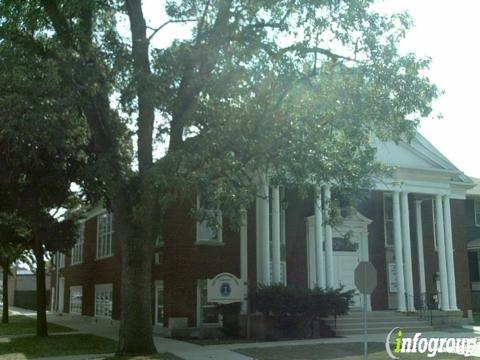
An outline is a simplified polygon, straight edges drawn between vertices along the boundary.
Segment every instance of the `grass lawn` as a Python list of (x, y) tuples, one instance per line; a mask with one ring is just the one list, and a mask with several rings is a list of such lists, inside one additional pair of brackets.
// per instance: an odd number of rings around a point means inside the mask
[(480, 312), (473, 312), (473, 317), (475, 325), (480, 325)]
[[(283, 346), (263, 348), (255, 348), (235, 350), (237, 352), (254, 358), (260, 360), (284, 360), (298, 359), (307, 360), (311, 359), (320, 360), (334, 359), (351, 360), (363, 360), (363, 343), (339, 343), (337, 344), (303, 345), (299, 346)], [(372, 360), (382, 360), (389, 359), (384, 343), (370, 343), (368, 350), (368, 358)], [(428, 358), (426, 354), (400, 354), (398, 358), (402, 359), (413, 360), (420, 359), (424, 360)], [(465, 359), (465, 356), (453, 355), (440, 355), (435, 356), (435, 359)]]
[[(4, 324), (0, 323), (0, 336), (19, 335), (27, 335), (36, 333), (36, 319), (20, 315), (9, 316), (9, 324)], [(50, 333), (61, 332), (69, 332), (74, 330), (67, 327), (49, 323), (48, 325), (48, 329)]]
[(23, 337), (8, 339), (0, 339), (0, 360), (22, 360), (40, 357), (69, 355), (113, 353), (116, 348), (116, 343), (112, 340), (87, 334), (72, 334), (70, 335), (55, 335), (44, 338), (40, 338), (35, 336)]

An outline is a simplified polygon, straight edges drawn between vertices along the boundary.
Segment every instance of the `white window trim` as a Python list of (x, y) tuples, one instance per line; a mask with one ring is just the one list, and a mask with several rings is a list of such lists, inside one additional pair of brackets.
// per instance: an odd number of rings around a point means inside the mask
[(474, 199), (474, 222), (476, 227), (480, 227), (480, 217), (479, 215), (479, 219), (477, 219), (477, 214), (478, 212), (480, 216), (480, 199)]
[[(164, 318), (162, 322), (157, 322), (158, 318), (158, 307), (159, 309), (158, 302), (158, 290), (160, 287), (163, 291), (163, 296), (165, 296), (164, 280), (158, 280), (156, 281), (155, 282), (155, 318), (154, 325), (161, 326), (165, 325), (163, 321), (165, 320)], [(163, 309), (163, 313), (165, 316), (165, 307), (163, 304), (162, 309)], [(165, 299), (163, 299), (163, 303), (165, 304)]]
[(85, 232), (85, 222), (81, 222), (79, 225), (79, 233), (75, 243), (72, 248), (71, 253), (71, 260), (70, 265), (75, 265), (82, 264), (84, 260), (84, 254)]
[[(392, 244), (388, 244), (387, 239), (388, 238), (387, 233), (387, 227), (386, 206), (386, 199), (388, 198), (392, 200), (392, 212), (393, 210), (393, 195), (388, 193), (383, 193), (383, 214), (384, 240), (384, 244), (386, 248), (392, 248), (395, 246), (394, 239)], [(392, 227), (394, 226), (394, 222), (393, 217), (392, 219), (388, 219), (388, 222), (392, 222)]]
[[(219, 210), (215, 210), (217, 213), (217, 220), (218, 224), (217, 237), (216, 239), (202, 239), (199, 237), (201, 230), (200, 228), (202, 221), (196, 221), (196, 245), (203, 245), (222, 246), (224, 245), (223, 240), (223, 225), (222, 212)], [(200, 210), (200, 198), (201, 197), (197, 196), (196, 205), (198, 210)]]
[(64, 253), (60, 252), (57, 253), (58, 257), (58, 269), (62, 269), (66, 267), (66, 257)]
[(96, 284), (94, 290), (94, 317), (99, 318), (111, 319), (112, 317), (113, 316), (97, 315), (97, 292), (102, 291), (109, 290), (111, 293), (111, 303), (112, 307), (111, 312), (113, 315), (113, 284), (109, 283), (111, 284)]
[[(69, 310), (70, 314), (82, 315), (83, 305), (83, 290), (82, 286), (71, 286), (69, 292), (70, 297), (69, 304)], [(75, 311), (72, 310), (72, 294), (75, 292), (80, 292), (81, 296), (80, 306), (80, 310), (79, 312)]]
[(219, 314), (217, 323), (203, 323), (203, 308), (209, 306), (219, 306), (217, 305), (205, 305), (205, 307), (202, 303), (202, 287), (204, 283), (206, 287), (206, 279), (201, 279), (197, 280), (197, 306), (196, 311), (197, 321), (197, 327), (210, 328), (222, 327), (222, 322), (221, 315)]
[[(113, 256), (113, 232), (114, 234), (113, 226), (113, 213), (104, 211), (103, 213), (97, 215), (97, 223), (96, 244), (96, 258), (94, 259), (98, 260), (105, 259)], [(107, 233), (110, 237), (109, 245), (110, 249), (109, 253), (100, 256), (99, 254), (100, 246), (100, 233), (99, 229), (100, 225), (100, 217), (104, 216), (106, 214), (111, 217), (110, 226), (110, 228)]]

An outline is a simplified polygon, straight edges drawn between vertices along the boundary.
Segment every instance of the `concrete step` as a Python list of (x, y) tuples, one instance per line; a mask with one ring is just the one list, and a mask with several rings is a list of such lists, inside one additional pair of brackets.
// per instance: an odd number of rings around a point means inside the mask
[[(393, 321), (390, 319), (367, 319), (367, 324), (389, 325), (394, 324), (397, 326), (402, 326), (411, 324), (418, 325), (428, 325), (428, 322), (424, 320), (414, 319), (396, 319)], [(342, 319), (336, 321), (336, 325), (341, 327), (348, 326), (353, 326), (357, 324), (363, 324), (363, 320), (355, 319)], [(335, 325), (335, 321), (333, 320), (324, 321), (329, 325)]]
[[(343, 328), (339, 329), (337, 326), (336, 336), (358, 335), (362, 335), (364, 330), (363, 327), (347, 328)], [(383, 334), (387, 335), (387, 333), (391, 331), (393, 327), (397, 327), (394, 324), (393, 326), (383, 327), (368, 327), (366, 331), (370, 334)], [(420, 332), (431, 331), (432, 327), (428, 325), (423, 326), (416, 326), (402, 327), (403, 330), (407, 332)]]

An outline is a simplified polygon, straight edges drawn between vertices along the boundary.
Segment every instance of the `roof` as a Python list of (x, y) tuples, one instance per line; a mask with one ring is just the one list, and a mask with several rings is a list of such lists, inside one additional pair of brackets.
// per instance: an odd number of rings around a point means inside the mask
[(475, 185), (474, 187), (468, 190), (467, 191), (467, 196), (480, 196), (480, 179), (478, 178), (470, 177), (470, 178), (473, 182)]

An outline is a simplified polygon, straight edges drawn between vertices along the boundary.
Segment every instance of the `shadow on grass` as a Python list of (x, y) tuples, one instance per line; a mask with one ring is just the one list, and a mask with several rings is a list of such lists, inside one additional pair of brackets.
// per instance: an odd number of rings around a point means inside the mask
[(112, 340), (88, 334), (72, 334), (70, 335), (56, 335), (43, 338), (32, 336), (8, 339), (0, 339), (0, 360), (21, 360), (41, 357), (58, 356), (64, 356), (86, 354), (105, 354), (114, 353), (117, 344)]
[[(7, 324), (0, 323), (0, 336), (27, 335), (36, 333), (36, 319), (25, 316), (19, 315), (15, 315), (13, 316), (9, 316), (9, 323)], [(48, 323), (48, 330), (50, 333), (67, 332), (76, 331), (72, 329), (64, 326)]]

